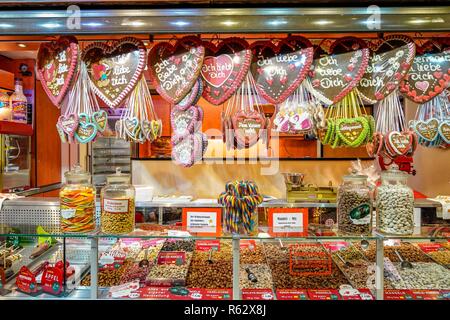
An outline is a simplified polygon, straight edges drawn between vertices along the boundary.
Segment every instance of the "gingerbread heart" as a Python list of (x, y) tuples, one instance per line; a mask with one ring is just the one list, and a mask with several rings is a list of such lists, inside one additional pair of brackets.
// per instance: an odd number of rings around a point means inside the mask
[(195, 127), (198, 121), (198, 108), (195, 106), (191, 106), (185, 110), (177, 106), (173, 106), (171, 113), (171, 123), (173, 132), (175, 135), (184, 136), (194, 132)]
[(94, 123), (99, 131), (102, 132), (106, 129), (107, 125), (107, 114), (105, 110), (100, 110), (98, 111), (97, 111), (92, 114), (92, 123)]
[(427, 141), (431, 142), (435, 140), (439, 133), (438, 128), (439, 130), (439, 122), (437, 119), (433, 118), (428, 120), (424, 121), (419, 120), (414, 122), (413, 128), (417, 135), (421, 138)]
[(162, 42), (155, 45), (150, 52), (148, 61), (151, 79), (157, 91), (164, 99), (173, 104), (177, 104), (187, 95), (194, 85), (199, 75), (202, 65), (205, 53), (205, 49), (201, 41), (198, 37), (190, 36), (180, 38), (174, 46), (167, 42)]
[(369, 60), (369, 64), (365, 72), (358, 85), (358, 90), (364, 100), (369, 103), (373, 104), (383, 99), (396, 89), (407, 74), (410, 68), (415, 55), (415, 43), (411, 38), (401, 35), (391, 35), (385, 37), (381, 42), (372, 45), (372, 51)]
[(368, 64), (370, 52), (366, 44), (363, 40), (353, 37), (344, 37), (335, 41), (330, 48), (332, 54), (326, 54), (322, 56), (317, 56), (314, 60), (312, 65), (310, 74), (312, 86), (310, 89), (311, 93), (315, 95), (317, 99), (328, 105), (333, 104), (343, 99), (351, 90), (355, 88), (361, 79), (365, 71)]
[(232, 116), (231, 120), (234, 131), (234, 137), (238, 148), (248, 148), (256, 144), (259, 139), (260, 135), (260, 131), (264, 129), (266, 121), (264, 116), (260, 113), (256, 111), (248, 112), (240, 111)]
[(152, 120), (151, 122), (152, 132), (155, 139), (161, 136), (162, 134), (162, 122), (159, 118), (158, 120)]
[(73, 114), (69, 114), (67, 115), (62, 115), (58, 118), (58, 122), (57, 122), (60, 129), (64, 131), (67, 135), (72, 136), (74, 136), (76, 130), (78, 126), (79, 121), (77, 115)]
[(141, 127), (142, 133), (145, 138), (146, 139), (151, 142), (155, 139), (155, 136), (153, 134), (151, 121), (147, 120), (142, 120), (141, 123)]
[(124, 130), (127, 135), (132, 139), (135, 140), (139, 140), (139, 136), (141, 132), (141, 128), (140, 125), (139, 120), (136, 116), (132, 118), (126, 118), (123, 120)]
[(364, 117), (357, 117), (355, 118), (344, 118), (336, 120), (336, 136), (341, 140), (347, 145), (353, 147), (357, 147), (361, 145), (364, 141), (366, 137), (369, 132), (369, 125), (367, 121)]
[(448, 144), (450, 144), (450, 120), (445, 120), (444, 122), (443, 120), (439, 126), (438, 131), (442, 139)]
[(222, 40), (217, 47), (210, 42), (204, 42), (206, 52), (201, 71), (201, 75), (204, 82), (204, 88), (202, 96), (208, 101), (215, 105), (220, 105), (232, 96), (242, 83), (249, 69), (252, 57), (252, 54), (248, 44), (244, 39), (232, 37)]
[(56, 106), (59, 108), (68, 91), (76, 74), (79, 55), (79, 46), (76, 38), (72, 36), (63, 36), (54, 41), (41, 43), (37, 56), (37, 72), (43, 88), (51, 101)]
[(306, 77), (313, 60), (313, 46), (307, 39), (299, 36), (291, 36), (282, 40), (276, 45), (271, 41), (259, 41), (252, 44), (251, 47), (253, 54), (253, 58), (251, 66), (251, 72), (254, 78), (258, 92), (263, 96), (266, 101), (273, 104), (279, 104), (288, 98)]
[(197, 99), (199, 92), (200, 89), (204, 87), (202, 85), (202, 81), (199, 77), (190, 91), (177, 105), (180, 108), (184, 110), (190, 106), (193, 105), (195, 100)]
[(75, 133), (75, 137), (79, 143), (86, 143), (92, 141), (96, 136), (98, 131), (96, 125), (92, 123), (88, 123), (80, 122)]
[(79, 113), (78, 116), (78, 121), (81, 123), (87, 123), (91, 122), (91, 118), (89, 114), (85, 113)]
[(373, 135), (372, 140), (373, 141), (367, 142), (366, 147), (367, 152), (370, 157), (374, 157), (381, 154), (381, 152), (383, 145), (383, 136), (381, 133), (377, 132), (376, 131)]
[(413, 138), (410, 132), (405, 132), (391, 131), (385, 135), (385, 147), (392, 157), (405, 155), (409, 153), (413, 142)]
[(423, 48), (430, 48), (427, 52), (423, 52), (425, 49), (420, 48), (422, 54), (416, 56), (413, 61), (412, 66), (407, 75), (400, 85), (400, 91), (409, 99), (417, 103), (424, 103), (429, 101), (442, 92), (450, 85), (450, 46), (445, 47), (442, 52), (435, 46), (431, 46), (428, 44), (424, 44)]
[(191, 167), (195, 162), (195, 157), (197, 152), (198, 154), (198, 149), (202, 147), (198, 145), (198, 143), (193, 134), (189, 135), (179, 139), (172, 147), (172, 159), (176, 164), (181, 165), (185, 167)]
[(89, 76), (93, 85), (95, 93), (101, 99), (111, 108), (119, 107), (126, 97), (134, 88), (141, 77), (145, 66), (146, 49), (142, 41), (131, 37), (126, 37), (114, 42), (110, 46), (103, 42), (96, 42), (87, 46), (83, 52), (82, 58), (87, 67)]

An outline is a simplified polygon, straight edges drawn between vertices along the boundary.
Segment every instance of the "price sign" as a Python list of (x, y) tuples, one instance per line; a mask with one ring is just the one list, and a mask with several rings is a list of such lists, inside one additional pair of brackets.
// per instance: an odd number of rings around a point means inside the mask
[(308, 295), (311, 300), (341, 300), (341, 297), (338, 290), (334, 289), (309, 289), (308, 291)]
[(183, 230), (200, 235), (209, 236), (220, 236), (221, 232), (221, 208), (183, 208), (182, 215), (182, 224)]
[(308, 300), (308, 297), (307, 290), (297, 289), (277, 289), (276, 294), (277, 300)]
[(47, 267), (44, 271), (42, 275), (42, 281), (41, 279), (42, 289), (43, 291), (54, 295), (58, 295), (62, 292), (63, 286), (63, 271), (61, 268), (55, 267)]
[(161, 265), (162, 264), (172, 264), (181, 265), (185, 264), (186, 260), (186, 252), (182, 251), (167, 251), (165, 252), (160, 252), (158, 256), (157, 263), (157, 264)]
[(16, 285), (20, 291), (30, 294), (36, 293), (38, 292), (38, 288), (37, 283), (35, 276), (26, 266), (22, 266), (17, 277), (16, 278)]
[(220, 249), (220, 241), (218, 240), (197, 240), (195, 246), (196, 244), (196, 250), (199, 251), (208, 251), (212, 249), (213, 250), (219, 251)]
[(281, 236), (285, 235), (294, 236), (301, 236), (307, 234), (308, 226), (308, 212), (306, 208), (269, 208), (268, 211), (268, 219), (269, 229), (270, 233), (276, 236)]
[(273, 300), (274, 298), (274, 294), (272, 290), (270, 289), (242, 289), (242, 300)]

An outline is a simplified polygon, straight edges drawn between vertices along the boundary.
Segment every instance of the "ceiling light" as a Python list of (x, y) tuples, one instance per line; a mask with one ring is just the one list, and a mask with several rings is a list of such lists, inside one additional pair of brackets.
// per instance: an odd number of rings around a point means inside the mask
[(424, 24), (430, 22), (430, 20), (420, 19), (415, 19), (408, 22), (411, 24)]
[(285, 20), (272, 20), (267, 22), (269, 23), (267, 24), (275, 26), (287, 24), (288, 22)]
[(320, 25), (325, 25), (332, 24), (333, 22), (333, 21), (321, 19), (321, 20), (314, 21), (313, 24)]
[(125, 21), (120, 25), (125, 26), (140, 27), (144, 25), (145, 25), (145, 23), (141, 21)]
[(52, 23), (48, 22), (48, 23), (41, 24), (40, 26), (44, 27), (45, 28), (51, 29), (53, 28), (57, 28), (61, 27), (61, 24), (57, 23)]
[(184, 21), (174, 21), (176, 22), (171, 22), (170, 24), (181, 27), (184, 26), (188, 25), (191, 23)]
[(27, 45), (23, 43), (18, 43), (17, 46), (23, 48), (27, 47)]
[(14, 27), (14, 25), (6, 23), (0, 23), (0, 28), (10, 28)]
[(224, 21), (220, 23), (224, 25), (227, 26), (232, 26), (238, 24), (238, 22), (234, 21), (226, 20), (228, 21)]
[(95, 27), (103, 26), (103, 23), (97, 22), (89, 22), (87, 23), (83, 23), (84, 26)]

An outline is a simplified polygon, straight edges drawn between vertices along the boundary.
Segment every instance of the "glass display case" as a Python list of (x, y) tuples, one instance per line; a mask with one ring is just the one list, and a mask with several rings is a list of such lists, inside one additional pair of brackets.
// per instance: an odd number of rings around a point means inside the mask
[[(119, 235), (105, 234), (99, 231), (101, 203), (97, 202), (96, 219), (97, 231), (81, 234), (64, 234), (60, 232), (59, 201), (55, 199), (24, 198), (5, 202), (0, 214), (0, 272), (2, 279), (0, 299), (37, 297), (41, 298), (84, 299), (282, 299), (449, 299), (450, 283), (450, 263), (449, 228), (445, 226), (417, 225), (412, 236), (385, 236), (374, 231), (369, 236), (356, 236), (340, 235), (335, 225), (324, 225), (317, 220), (317, 208), (328, 209), (327, 218), (336, 214), (336, 203), (289, 203), (282, 201), (263, 202), (259, 207), (259, 233), (255, 236), (234, 235), (223, 233), (193, 232), (186, 221), (190, 212), (219, 213), (224, 209), (217, 204), (196, 202), (179, 203), (163, 202), (136, 202), (136, 228), (132, 233)], [(285, 212), (289, 209), (300, 209), (310, 220), (309, 227), (302, 233), (297, 230), (275, 230), (274, 212)], [(440, 204), (429, 201), (416, 201), (415, 210), (424, 212)], [(149, 211), (155, 215), (152, 221), (147, 218)]]

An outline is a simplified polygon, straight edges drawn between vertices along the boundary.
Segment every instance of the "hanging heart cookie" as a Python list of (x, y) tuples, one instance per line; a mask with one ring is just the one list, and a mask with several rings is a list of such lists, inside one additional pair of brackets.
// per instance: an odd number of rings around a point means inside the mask
[[(424, 44), (419, 50), (421, 54), (416, 56), (408, 73), (406, 78), (401, 82), (400, 91), (409, 99), (417, 103), (422, 104), (432, 99), (449, 87), (450, 83), (450, 44), (445, 45), (437, 43), (435, 46), (434, 42)], [(442, 51), (437, 48), (442, 46), (444, 47)]]
[(204, 81), (204, 87), (203, 96), (206, 100), (215, 105), (220, 105), (231, 97), (241, 84), (249, 69), (252, 57), (252, 54), (247, 42), (243, 39), (233, 37), (222, 40), (217, 47), (210, 42), (204, 42), (206, 52), (201, 71), (201, 75)]
[(389, 35), (377, 43), (371, 45), (372, 52), (371, 53), (368, 66), (358, 85), (358, 90), (363, 99), (368, 103), (373, 104), (387, 97), (391, 92), (397, 88), (401, 82), (406, 76), (415, 56), (416, 47), (414, 41), (409, 37), (401, 35)]
[(198, 143), (193, 134), (188, 135), (182, 138), (178, 137), (174, 142), (172, 149), (172, 158), (176, 164), (181, 165), (185, 167), (191, 167), (195, 162), (195, 156), (201, 146), (198, 145)]
[(172, 104), (177, 104), (187, 95), (194, 85), (199, 75), (205, 54), (205, 50), (201, 41), (198, 37), (190, 36), (180, 38), (174, 46), (167, 42), (162, 42), (155, 45), (150, 52), (148, 61), (151, 80), (157, 91), (164, 99)]
[(357, 147), (363, 144), (369, 131), (369, 125), (367, 121), (364, 117), (358, 117), (356, 118), (348, 118), (336, 119), (336, 136), (341, 140), (347, 145), (353, 147)]
[(37, 72), (43, 88), (51, 101), (56, 106), (59, 108), (76, 75), (79, 55), (79, 46), (76, 38), (72, 36), (63, 36), (55, 41), (41, 43), (37, 56)]
[(384, 140), (386, 150), (390, 155), (392, 157), (400, 156), (408, 154), (410, 152), (413, 142), (413, 137), (410, 131), (406, 132), (391, 131), (385, 135), (385, 142)]
[(140, 125), (139, 120), (136, 116), (132, 118), (125, 118), (123, 122), (124, 126), (125, 133), (133, 140), (139, 140), (139, 136), (141, 132), (141, 128)]
[(248, 148), (256, 144), (260, 136), (260, 131), (264, 129), (266, 121), (263, 115), (255, 110), (256, 111), (248, 112), (240, 111), (233, 115), (231, 119), (235, 138), (236, 144), (238, 148)]
[(439, 133), (438, 128), (439, 130), (439, 122), (437, 119), (433, 118), (425, 121), (418, 120), (414, 122), (413, 127), (414, 130), (419, 137), (420, 138), (425, 140), (431, 142), (435, 140)]
[(102, 42), (96, 42), (87, 46), (83, 52), (82, 59), (87, 65), (89, 76), (94, 86), (95, 93), (101, 99), (111, 108), (119, 107), (126, 97), (135, 88), (137, 81), (141, 78), (145, 65), (146, 49), (142, 41), (131, 37), (126, 37), (114, 42), (110, 46)]
[(68, 135), (72, 137), (73, 137), (78, 126), (79, 121), (77, 115), (73, 114), (66, 115), (62, 114), (58, 119), (58, 126)]
[(333, 104), (343, 99), (352, 89), (356, 87), (363, 75), (368, 64), (369, 56), (369, 50), (366, 44), (363, 40), (353, 37), (347, 37), (336, 40), (331, 47), (331, 54), (326, 54), (318, 56), (320, 50), (316, 49), (316, 56), (312, 64), (310, 74), (312, 87), (310, 89), (317, 99), (328, 105)]
[(190, 91), (177, 105), (180, 109), (184, 110), (190, 106), (194, 104), (194, 102), (197, 98), (199, 91), (202, 87), (202, 80), (198, 77), (197, 80), (194, 85), (192, 89)]
[(107, 114), (105, 110), (99, 110), (101, 111), (97, 111), (92, 114), (92, 123), (94, 123), (99, 131), (102, 132), (106, 129), (107, 125)]
[(198, 122), (198, 108), (195, 106), (191, 106), (185, 110), (174, 105), (171, 112), (171, 123), (174, 136), (175, 135), (181, 136), (185, 136), (191, 133), (193, 133), (197, 122)]
[(150, 142), (152, 142), (155, 138), (155, 137), (152, 130), (152, 125), (151, 121), (147, 120), (143, 120), (142, 119), (140, 127), (141, 126), (142, 133), (146, 139)]
[(97, 133), (97, 129), (96, 125), (92, 123), (88, 123), (80, 122), (75, 133), (75, 138), (81, 143), (86, 143), (91, 141), (96, 137)]
[(64, 143), (68, 142), (67, 135), (60, 125), (60, 124), (61, 123), (57, 122), (56, 126), (58, 134), (62, 143)]
[(256, 83), (256, 87), (265, 100), (273, 104), (279, 104), (288, 98), (306, 77), (313, 60), (313, 46), (307, 39), (299, 36), (291, 36), (282, 40), (276, 45), (271, 41), (259, 41), (252, 44), (251, 47), (253, 54), (253, 58), (251, 66), (251, 71)]
[(447, 144), (450, 144), (450, 120), (444, 120), (446, 121), (442, 121), (440, 125), (438, 130), (441, 137)]

